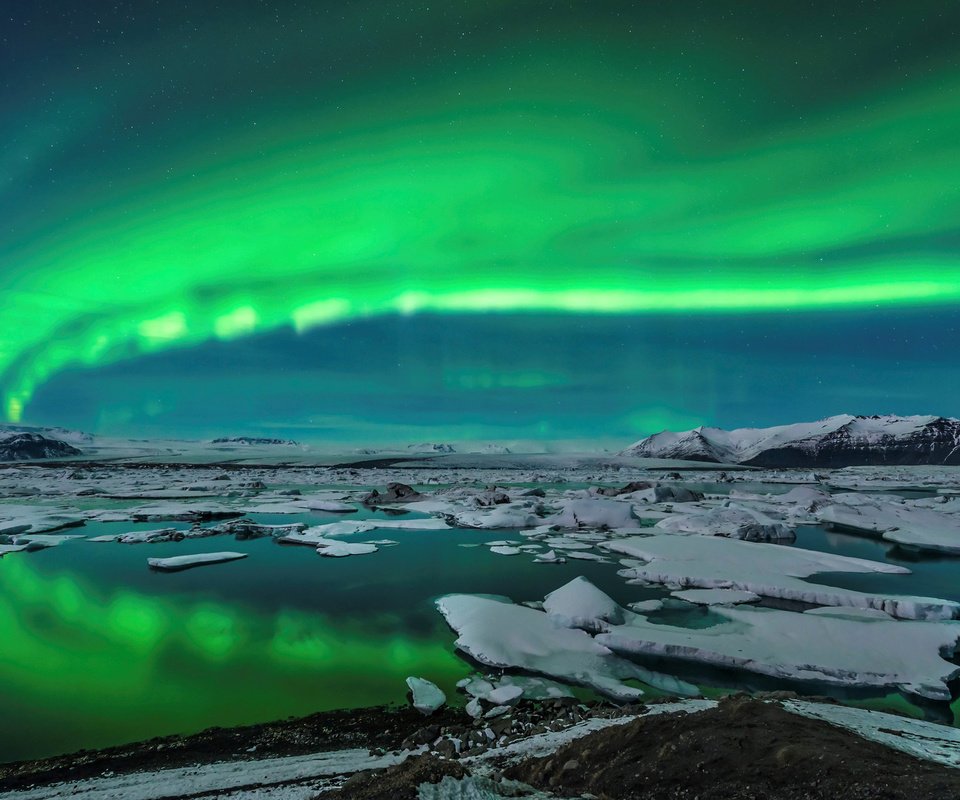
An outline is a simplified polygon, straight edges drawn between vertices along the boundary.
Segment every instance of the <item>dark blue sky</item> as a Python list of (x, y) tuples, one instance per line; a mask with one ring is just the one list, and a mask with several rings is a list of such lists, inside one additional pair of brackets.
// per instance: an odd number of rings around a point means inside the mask
[(259, 433), (338, 443), (372, 444), (430, 439), (596, 439), (612, 447), (666, 427), (767, 425), (844, 413), (956, 413), (960, 370), (943, 368), (955, 363), (960, 312), (942, 309), (872, 310), (850, 312), (626, 317), (543, 315), (490, 315), (386, 317), (316, 329), (301, 335), (287, 331), (167, 351), (108, 366), (60, 373), (38, 391), (31, 409), (32, 421), (133, 435)]

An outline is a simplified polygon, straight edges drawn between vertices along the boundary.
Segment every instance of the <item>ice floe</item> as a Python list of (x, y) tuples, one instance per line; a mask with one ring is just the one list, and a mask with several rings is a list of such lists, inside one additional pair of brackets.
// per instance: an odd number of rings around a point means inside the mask
[(602, 693), (621, 700), (632, 700), (642, 695), (642, 691), (624, 682), (633, 678), (676, 694), (697, 694), (696, 688), (680, 680), (645, 669), (615, 655), (583, 631), (556, 626), (546, 613), (513, 603), (506, 598), (460, 594), (444, 596), (437, 600), (437, 607), (457, 634), (456, 646), (479, 663), (498, 668), (515, 668), (595, 689)]
[(562, 501), (560, 510), (555, 514), (546, 518), (544, 523), (567, 529), (590, 528), (610, 529), (628, 527), (636, 524), (637, 520), (630, 504), (616, 500), (597, 498), (587, 498)]
[(788, 525), (778, 521), (757, 510), (745, 507), (732, 505), (680, 513), (674, 513), (656, 523), (655, 527), (660, 530), (672, 533), (693, 534), (712, 536), (719, 536), (750, 541), (764, 541), (791, 540), (795, 538), (794, 530)]
[(194, 554), (163, 558), (147, 558), (148, 565), (153, 569), (165, 571), (177, 571), (189, 568), (226, 562), (246, 558), (248, 554), (246, 553), (224, 551), (218, 552)]
[(960, 518), (954, 515), (906, 503), (869, 498), (858, 495), (839, 495), (840, 501), (819, 510), (817, 515), (820, 521), (835, 529), (857, 532), (878, 537), (896, 544), (919, 549), (960, 555)]
[(943, 599), (868, 593), (819, 585), (802, 579), (821, 573), (838, 572), (908, 574), (908, 569), (890, 564), (772, 544), (747, 542), (715, 537), (688, 537), (665, 534), (648, 537), (634, 537), (602, 543), (602, 548), (634, 558), (620, 575), (648, 583), (662, 584), (673, 589), (704, 588), (734, 589), (753, 592), (764, 597), (794, 600), (816, 605), (876, 608), (898, 618), (927, 620), (960, 618), (960, 604)]
[(366, 543), (344, 542), (335, 540), (319, 541), (316, 551), (320, 556), (339, 558), (351, 556), (371, 554), (378, 551), (378, 545), (371, 543)]
[(712, 607), (717, 624), (704, 628), (687, 628), (651, 622), (644, 614), (630, 614), (623, 625), (613, 626), (596, 636), (596, 641), (621, 654), (668, 657), (700, 663), (742, 669), (784, 680), (876, 689), (894, 689), (937, 700), (950, 700), (948, 682), (960, 675), (960, 667), (944, 659), (943, 654), (952, 654), (960, 640), (960, 623), (896, 620), (884, 614), (850, 614), (848, 609), (811, 610), (803, 613), (746, 605)]

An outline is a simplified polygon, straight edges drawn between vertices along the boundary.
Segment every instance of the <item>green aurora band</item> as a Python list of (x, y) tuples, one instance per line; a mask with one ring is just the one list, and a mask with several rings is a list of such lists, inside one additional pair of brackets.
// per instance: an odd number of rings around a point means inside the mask
[(20, 420), (36, 388), (63, 369), (106, 364), (143, 353), (292, 326), (297, 330), (380, 314), (509, 312), (692, 313), (957, 303), (960, 299), (960, 257), (935, 243), (955, 230), (960, 214), (960, 75), (951, 72), (888, 87), (866, 87), (856, 101), (760, 126), (756, 105), (774, 101), (775, 88), (763, 75), (751, 74), (717, 43), (705, 44), (684, 84), (666, 77), (675, 66), (611, 37), (598, 49), (586, 31), (575, 47), (546, 35), (519, 58), (492, 58), (456, 73), (428, 68), (401, 91), (382, 73), (367, 76), (337, 103), (292, 103), (289, 97), (255, 98), (256, 126), (227, 117), (209, 130), (179, 118), (176, 139), (140, 161), (122, 148), (114, 163), (46, 204), (46, 214), (33, 214), (29, 202), (0, 246), (3, 306), (0, 317), (0, 385), (7, 420)]

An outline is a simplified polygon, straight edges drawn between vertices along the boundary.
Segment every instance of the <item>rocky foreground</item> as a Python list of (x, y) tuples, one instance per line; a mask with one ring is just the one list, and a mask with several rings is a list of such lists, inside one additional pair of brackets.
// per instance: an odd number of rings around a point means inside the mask
[[(565, 700), (523, 703), (494, 721), (472, 720), (461, 711), (445, 709), (427, 718), (409, 708), (328, 712), (294, 720), (233, 729), (212, 729), (193, 736), (156, 739), (134, 745), (0, 767), (0, 798), (25, 800), (74, 797), (125, 800), (204, 797), (357, 800), (406, 800), (456, 798), (658, 798), (824, 800), (828, 798), (906, 800), (960, 798), (960, 769), (960, 749), (951, 729), (882, 714), (853, 710), (864, 736), (836, 724), (800, 715), (796, 701), (735, 696), (721, 701), (686, 701), (618, 707)], [(905, 753), (864, 737), (886, 737)], [(823, 705), (826, 715), (837, 706)]]

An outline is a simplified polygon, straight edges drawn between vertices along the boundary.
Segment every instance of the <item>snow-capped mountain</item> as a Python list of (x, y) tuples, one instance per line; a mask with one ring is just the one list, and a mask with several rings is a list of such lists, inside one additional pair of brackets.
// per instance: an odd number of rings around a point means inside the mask
[(686, 432), (665, 431), (640, 440), (620, 453), (626, 456), (666, 458), (767, 467), (837, 467), (863, 465), (960, 464), (960, 419), (932, 416), (864, 416), (838, 415), (817, 421), (765, 428), (743, 428), (730, 431), (702, 426)]
[(49, 427), (2, 423), (0, 427), (0, 439), (10, 434), (17, 434), (26, 433), (39, 435), (49, 439), (53, 439), (75, 445), (91, 445), (94, 441), (94, 436), (88, 433), (59, 427)]
[(51, 458), (80, 455), (82, 451), (65, 442), (35, 433), (19, 432), (0, 433), (0, 461), (18, 461)]

